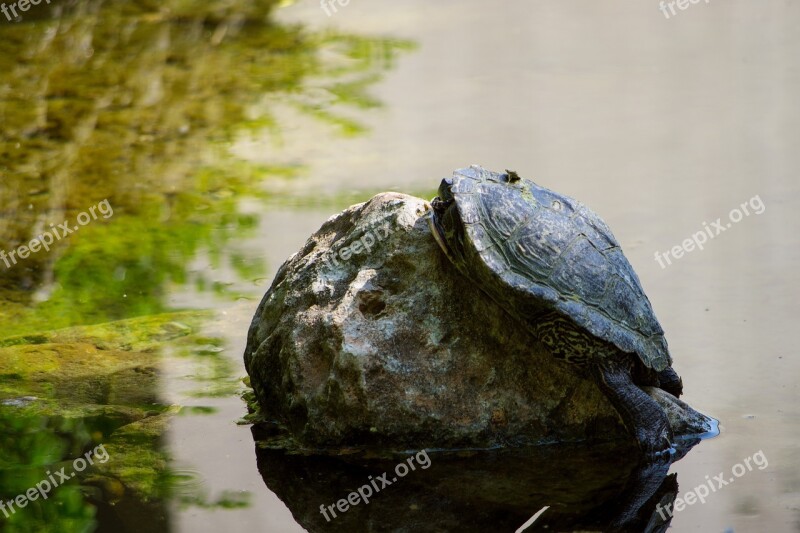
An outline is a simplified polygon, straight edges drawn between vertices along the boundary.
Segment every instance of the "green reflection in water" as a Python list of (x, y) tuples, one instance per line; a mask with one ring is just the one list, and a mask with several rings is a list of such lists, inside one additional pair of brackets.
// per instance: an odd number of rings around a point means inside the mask
[(228, 244), (254, 228), (258, 219), (238, 212), (242, 197), (281, 202), (262, 187), (266, 180), (296, 181), (303, 171), (302, 165), (255, 164), (236, 158), (229, 149), (237, 134), (247, 131), (281, 132), (272, 108), (285, 104), (333, 125), (344, 136), (364, 131), (364, 127), (339, 110), (379, 106), (367, 88), (395, 63), (398, 53), (412, 46), (406, 42), (331, 33), (311, 34), (296, 26), (280, 26), (269, 19), (273, 2), (174, 2), (81, 2), (71, 9), (52, 8), (53, 20), (0, 26), (0, 67), (6, 81), (0, 87), (0, 207), (0, 249), (11, 251), (61, 221), (74, 222), (76, 215), (107, 198), (114, 210), (113, 218), (97, 220), (57, 243), (54, 252), (34, 254), (3, 273), (0, 283), (3, 305), (0, 336), (162, 312), (167, 283), (187, 284), (224, 295), (228, 288), (186, 268), (201, 249), (218, 265), (231, 267), (242, 279), (264, 275), (263, 257), (230, 254)]
[(169, 405), (160, 399), (159, 375), (163, 367), (162, 349), (168, 348), (173, 357), (188, 360), (201, 376), (192, 383), (200, 387), (189, 396), (214, 397), (224, 389), (227, 396), (242, 388), (231, 374), (222, 339), (204, 336), (201, 329), (213, 313), (202, 311), (172, 313), (8, 338), (0, 341), (0, 419), (0, 499), (6, 502), (23, 494), (61, 467), (72, 473), (72, 462), (102, 443), (108, 457), (52, 491), (48, 499), (28, 502), (25, 507), (0, 519), (4, 531), (90, 531), (98, 521), (97, 513), (102, 513), (105, 527), (119, 524), (129, 528), (131, 516), (144, 531), (168, 531), (170, 526), (166, 502), (172, 501), (183, 507), (234, 509), (249, 506), (249, 493), (227, 490), (214, 497), (208, 495), (199, 476), (190, 470), (177, 470), (170, 466), (171, 458), (163, 443), (170, 420), (174, 415), (201, 416), (215, 413), (214, 407)]
[(228, 396), (239, 390), (222, 340), (200, 334), (206, 313), (172, 313), (166, 299), (173, 285), (187, 287), (228, 299), (239, 296), (228, 284), (189, 266), (199, 255), (242, 280), (266, 276), (262, 252), (236, 251), (235, 243), (259, 226), (258, 216), (241, 211), (242, 199), (253, 198), (262, 205), (295, 205), (304, 170), (302, 163), (253, 162), (237, 157), (230, 147), (243, 134), (279, 136), (284, 127), (274, 109), (285, 105), (325, 124), (332, 135), (351, 136), (366, 130), (349, 112), (381, 105), (367, 91), (411, 44), (403, 41), (307, 31), (301, 27), (277, 24), (271, 17), (276, 0), (201, 0), (69, 1), (40, 5), (17, 24), (0, 21), (0, 249), (9, 252), (49, 229), (108, 199), (114, 215), (96, 220), (55, 244), (49, 253), (41, 251), (8, 268), (0, 261), (0, 466), (0, 498), (7, 501), (36, 484), (47, 470), (59, 469), (103, 442), (111, 457), (6, 519), (0, 512), (0, 527), (5, 531), (90, 531), (98, 527), (169, 531), (168, 499), (186, 505), (231, 509), (248, 505), (247, 494), (231, 493), (208, 499), (191, 472), (173, 470), (162, 440), (173, 415), (206, 416), (215, 412), (211, 407), (183, 407), (166, 404), (159, 395), (159, 368), (164, 350), (192, 362), (195, 373), (190, 397)]

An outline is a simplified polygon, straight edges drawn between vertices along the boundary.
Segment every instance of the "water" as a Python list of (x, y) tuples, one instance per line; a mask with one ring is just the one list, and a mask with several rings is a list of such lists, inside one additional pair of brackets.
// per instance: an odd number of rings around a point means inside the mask
[[(359, 463), (282, 457), (270, 450), (256, 452), (250, 426), (235, 424), (244, 414), (241, 355), (251, 314), (280, 264), (330, 215), (383, 189), (431, 197), (440, 178), (469, 163), (511, 170), (585, 202), (608, 221), (635, 267), (662, 323), (690, 405), (721, 420), (721, 432), (672, 465), (682, 497), (750, 459), (751, 469), (673, 516), (674, 531), (800, 531), (798, 363), (793, 354), (793, 319), (798, 313), (798, 121), (798, 7), (777, 1), (697, 4), (667, 20), (654, 3), (505, 1), (501, 7), (475, 2), (353, 1), (328, 18), (315, 1), (278, 8), (271, 2), (92, 2), (43, 5), (19, 24), (0, 19), (0, 249), (8, 251), (107, 199), (114, 211), (8, 269), (0, 262), (1, 338), (0, 397), (15, 402), (0, 407), (0, 496), (6, 501), (105, 442), (110, 458), (93, 472), (18, 511), (2, 525), (7, 531), (215, 531), (233, 527), (269, 531), (303, 531), (302, 523), (334, 528), (357, 527), (369, 512), (375, 529), (436, 524), (443, 530), (464, 530), (488, 523), (509, 532), (549, 505), (529, 530), (553, 516), (577, 525), (603, 497), (593, 486), (612, 494), (626, 478), (608, 474), (614, 459), (579, 454), (567, 476), (545, 470), (551, 451), (515, 458), (432, 456), (432, 466), (339, 522), (322, 524), (318, 507), (343, 497), (371, 472)], [(656, 258), (719, 219), (726, 230), (662, 268)], [(415, 490), (446, 502), (435, 508), (415, 503)], [(728, 214), (746, 203), (751, 213), (734, 224)], [(400, 460), (392, 457), (377, 467), (381, 472)]]

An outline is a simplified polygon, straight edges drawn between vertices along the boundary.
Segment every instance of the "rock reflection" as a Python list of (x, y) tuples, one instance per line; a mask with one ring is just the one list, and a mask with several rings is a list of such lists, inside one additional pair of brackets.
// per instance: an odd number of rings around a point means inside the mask
[(428, 469), (417, 468), (371, 497), (368, 504), (358, 503), (342, 513), (335, 509), (337, 518), (323, 516), (320, 506), (331, 506), (387, 471), (391, 482), (396, 464), (407, 461), (410, 455), (396, 454), (381, 456), (367, 452), (353, 452), (338, 456), (302, 454), (272, 447), (268, 442), (277, 442), (263, 426), (254, 426), (258, 468), (268, 488), (281, 498), (301, 526), (312, 532), (393, 531), (516, 531), (544, 506), (549, 507), (524, 531), (666, 531), (671, 517), (658, 515), (657, 509), (673, 502), (679, 492), (676, 474), (668, 474), (671, 463), (681, 458), (696, 441), (688, 444), (670, 459), (654, 463), (632, 463), (633, 450), (619, 445), (565, 445), (518, 449), (475, 451), (428, 451), (431, 463)]

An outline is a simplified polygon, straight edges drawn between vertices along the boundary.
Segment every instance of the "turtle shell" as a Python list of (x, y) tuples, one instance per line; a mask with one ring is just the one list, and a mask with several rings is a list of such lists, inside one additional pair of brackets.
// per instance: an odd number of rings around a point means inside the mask
[(576, 200), (541, 187), (512, 173), (497, 173), (474, 166), (454, 172), (452, 179), (443, 180), (439, 197), (452, 201), (441, 219), (434, 222), (445, 231), (443, 237), (454, 264), (511, 313), (524, 322), (533, 320), (542, 313), (556, 311), (590, 334), (611, 343), (624, 352), (638, 355), (644, 365), (660, 372), (672, 363), (663, 331), (634, 271), (608, 226), (593, 212)]

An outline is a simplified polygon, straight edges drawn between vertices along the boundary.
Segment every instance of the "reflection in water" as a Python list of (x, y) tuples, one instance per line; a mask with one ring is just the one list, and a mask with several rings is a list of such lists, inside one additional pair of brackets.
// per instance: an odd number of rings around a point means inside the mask
[[(630, 458), (639, 456), (636, 450), (623, 443), (584, 445), (571, 444), (495, 450), (427, 451), (428, 459), (419, 461), (419, 452), (397, 453), (352, 449), (339, 451), (339, 455), (315, 453), (299, 449), (285, 440), (285, 431), (255, 414), (252, 432), (255, 441), (258, 469), (265, 483), (288, 507), (299, 524), (311, 532), (389, 531), (515, 531), (542, 508), (548, 507), (525, 531), (666, 531), (672, 519), (665, 509), (672, 505), (678, 493), (677, 474), (668, 474), (671, 465), (683, 458), (700, 439), (694, 438), (678, 439), (676, 452), (671, 457), (654, 462), (637, 462)], [(380, 483), (366, 506), (361, 500), (340, 513), (335, 506), (361, 487), (385, 475), (391, 486)], [(416, 461), (422, 468), (416, 468), (397, 479), (397, 465)], [(322, 505), (335, 508), (323, 514)]]
[[(159, 350), (166, 345), (180, 357), (191, 360), (221, 357), (203, 352), (208, 339), (197, 334), (207, 314), (187, 312), (42, 333), (35, 336), (10, 337), (0, 342), (0, 395), (7, 398), (0, 406), (0, 500), (9, 501), (47, 477), (46, 471), (56, 471), (101, 443), (107, 451), (109, 460), (77, 474), (78, 484), (73, 482), (56, 487), (48, 498), (29, 502), (24, 510), (0, 517), (5, 531), (84, 531), (100, 522), (106, 527), (136, 524), (146, 531), (165, 531), (170, 528), (165, 502), (168, 498), (189, 505), (229, 507), (247, 503), (230, 497), (209, 502), (192, 473), (175, 471), (169, 467), (169, 457), (161, 444), (171, 416), (183, 413), (180, 407), (166, 404), (159, 399)], [(203, 409), (191, 409), (191, 414), (205, 414)], [(230, 379), (225, 374), (218, 381)]]
[(241, 198), (273, 199), (263, 186), (265, 180), (292, 181), (303, 169), (299, 163), (284, 166), (249, 163), (230, 153), (231, 142), (239, 136), (266, 131), (279, 136), (282, 126), (272, 111), (280, 102), (334, 126), (341, 135), (356, 134), (365, 128), (339, 111), (380, 105), (366, 92), (409, 43), (331, 33), (309, 34), (299, 27), (274, 24), (269, 17), (275, 2), (121, 1), (53, 5), (50, 20), (0, 26), (0, 67), (5, 81), (0, 87), (0, 249), (11, 250), (30, 241), (51, 224), (58, 224), (106, 198), (115, 207), (114, 219), (95, 222), (60, 243), (53, 252), (33, 255), (0, 277), (0, 296), (5, 303), (0, 335), (163, 312), (168, 284), (189, 285), (199, 290), (235, 297), (229, 285), (186, 267), (201, 250), (217, 269), (230, 269), (239, 280), (264, 276), (263, 256), (232, 252), (229, 244), (257, 226), (258, 216), (240, 214)]
[[(229, 396), (237, 392), (236, 376), (223, 339), (202, 335), (205, 313), (171, 313), (170, 294), (178, 286), (206, 295), (209, 308), (215, 298), (234, 299), (242, 294), (231, 280), (248, 281), (266, 275), (263, 251), (238, 251), (235, 245), (257, 226), (259, 216), (242, 212), (242, 199), (253, 198), (264, 205), (281, 201), (263, 186), (268, 181), (292, 183), (303, 171), (302, 165), (254, 164), (234, 156), (230, 145), (240, 136), (267, 132), (278, 136), (283, 128), (271, 108), (286, 104), (329, 125), (334, 133), (345, 136), (365, 131), (360, 124), (339, 111), (380, 105), (366, 92), (409, 43), (333, 33), (313, 34), (298, 26), (279, 25), (270, 19), (276, 0), (84, 1), (41, 4), (17, 24), (0, 24), (0, 217), (0, 250), (10, 251), (106, 198), (115, 210), (113, 218), (95, 220), (48, 251), (36, 253), (9, 269), (0, 263), (0, 497), (7, 502), (42, 479), (46, 470), (58, 468), (103, 442), (111, 458), (11, 516), (0, 516), (3, 531), (169, 531), (172, 527), (167, 501), (205, 508), (235, 508), (249, 505), (247, 493), (223, 493), (209, 499), (202, 479), (192, 470), (174, 470), (163, 440), (173, 415), (201, 416), (215, 412), (211, 407), (182, 408), (163, 400), (163, 355), (183, 360), (192, 380), (179, 397), (186, 399)], [(207, 258), (214, 271), (193, 270), (192, 259)]]
[(418, 468), (371, 497), (368, 504), (359, 503), (329, 520), (323, 516), (320, 506), (334, 504), (370, 481), (389, 471), (391, 480), (396, 465), (410, 456), (377, 457), (362, 453), (334, 457), (288, 453), (269, 444), (275, 440), (263, 426), (254, 426), (253, 431), (257, 444), (258, 468), (268, 488), (280, 497), (301, 525), (311, 532), (399, 531), (515, 531), (543, 507), (549, 507), (526, 531), (666, 531), (671, 517), (656, 510), (672, 503), (678, 491), (676, 474), (667, 475), (672, 460), (637, 465), (630, 462), (631, 450), (613, 446), (556, 446), (509, 450), (449, 452), (428, 452), (431, 464), (426, 470)]

